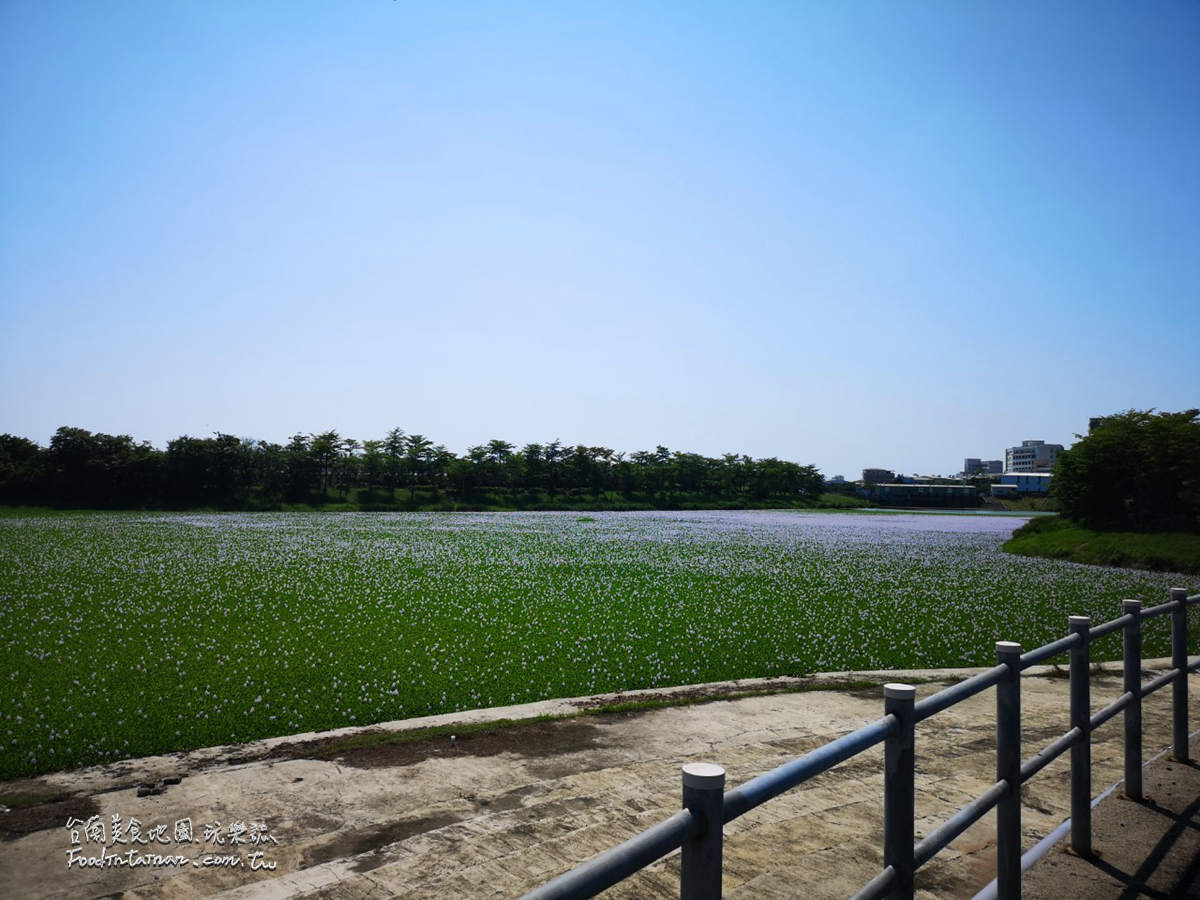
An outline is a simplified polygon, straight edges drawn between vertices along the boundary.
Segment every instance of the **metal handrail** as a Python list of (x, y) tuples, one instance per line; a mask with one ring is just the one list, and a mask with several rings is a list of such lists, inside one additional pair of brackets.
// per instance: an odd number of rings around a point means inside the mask
[(919, 867), (928, 861), (973, 824), (994, 808), (1009, 790), (1008, 781), (999, 781), (936, 829), (914, 847), (915, 866)]
[(997, 684), (1008, 672), (1007, 665), (998, 665), (964, 680), (920, 701), (915, 704), (915, 714), (919, 722), (930, 717)]
[(1073, 746), (1084, 737), (1084, 732), (1078, 728), (1073, 728), (1040, 750), (1021, 767), (1021, 780), (1023, 784), (1039, 771)]
[(1076, 634), (1072, 634), (1026, 653), (1021, 656), (1021, 668), (1025, 669), (1068, 651), (1080, 642), (1080, 637)]
[(899, 725), (894, 716), (888, 715), (858, 730), (820, 747), (801, 757), (755, 778), (724, 796), (725, 821), (730, 821), (811, 778), (885, 740)]
[[(1200, 668), (1200, 658), (1191, 663), (1186, 654), (1186, 615), (1189, 606), (1200, 603), (1200, 593), (1191, 596), (1176, 587), (1168, 603), (1144, 609), (1139, 601), (1123, 600), (1124, 615), (1093, 627), (1088, 617), (1070, 616), (1071, 634), (1022, 654), (1019, 644), (997, 643), (997, 665), (916, 702), (914, 688), (894, 684), (885, 686), (885, 716), (723, 794), (724, 770), (707, 764), (685, 766), (683, 811), (524, 895), (523, 900), (591, 897), (680, 847), (684, 850), (681, 872), (682, 900), (713, 900), (720, 897), (723, 825), (764, 803), (880, 743), (885, 743), (884, 868), (854, 896), (854, 900), (892, 896), (909, 900), (913, 895), (913, 873), (993, 808), (997, 808), (997, 886), (1000, 899), (1020, 897), (1020, 786), (1065, 752), (1071, 752), (1071, 844), (1076, 853), (1091, 855), (1091, 732), (1123, 712), (1125, 721), (1125, 794), (1141, 799), (1142, 699), (1170, 683), (1174, 686), (1172, 708), (1173, 749), (1176, 760), (1187, 760), (1187, 673)], [(914, 731), (915, 724), (992, 687), (997, 687), (997, 782), (919, 842), (913, 843)], [(1021, 764), (1020, 759), (1020, 672), (1064, 652), (1071, 656), (1071, 728)], [(1124, 693), (1094, 715), (1090, 712), (1089, 679), (1090, 643), (1116, 631), (1123, 632)], [(1145, 682), (1141, 680), (1141, 622), (1167, 613), (1171, 614), (1171, 670)]]
[(524, 896), (529, 900), (536, 898), (588, 898), (614, 885), (680, 847), (699, 831), (699, 824), (690, 811), (685, 809), (659, 824), (554, 879)]

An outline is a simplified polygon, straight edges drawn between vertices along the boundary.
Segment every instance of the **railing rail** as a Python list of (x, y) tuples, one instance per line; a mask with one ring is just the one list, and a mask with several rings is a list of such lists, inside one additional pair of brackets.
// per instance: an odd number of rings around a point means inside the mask
[(724, 795), (725, 821), (731, 821), (763, 803), (885, 740), (898, 723), (893, 715), (889, 714), (871, 724), (822, 746), (795, 760), (757, 777)]
[[(683, 766), (683, 811), (526, 894), (523, 900), (560, 900), (591, 897), (681, 847), (681, 900), (716, 900), (720, 899), (724, 824), (874, 746), (884, 743), (884, 868), (856, 894), (854, 900), (885, 897), (913, 898), (915, 872), (993, 808), (997, 809), (997, 896), (1003, 900), (1020, 898), (1021, 846), (1020, 786), (1065, 752), (1071, 753), (1071, 846), (1080, 855), (1091, 856), (1091, 733), (1123, 712), (1125, 795), (1142, 799), (1142, 699), (1170, 683), (1172, 687), (1172, 749), (1175, 760), (1188, 760), (1188, 673), (1200, 669), (1200, 660), (1187, 660), (1187, 608), (1200, 602), (1200, 597), (1175, 587), (1169, 602), (1145, 609), (1137, 600), (1123, 600), (1123, 616), (1096, 626), (1085, 616), (1070, 616), (1068, 636), (1022, 654), (1019, 643), (997, 642), (997, 665), (917, 702), (913, 686), (885, 684), (884, 717), (723, 793), (725, 773), (719, 766), (699, 762)], [(915, 724), (992, 687), (997, 689), (996, 730), (997, 782), (914, 845)], [(1020, 672), (1063, 653), (1070, 653), (1070, 729), (1021, 764), (1020, 717)], [(1092, 642), (1120, 630), (1123, 635), (1124, 693), (1098, 712), (1090, 713), (1090, 649)], [(1171, 618), (1171, 669), (1147, 682), (1141, 681), (1141, 622), (1168, 613)]]

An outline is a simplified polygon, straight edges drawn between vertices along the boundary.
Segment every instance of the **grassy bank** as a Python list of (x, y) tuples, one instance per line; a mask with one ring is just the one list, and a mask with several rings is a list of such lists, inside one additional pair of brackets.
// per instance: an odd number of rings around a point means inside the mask
[(1175, 532), (1103, 532), (1088, 530), (1058, 517), (1043, 517), (1034, 519), (1016, 531), (1011, 539), (1002, 546), (1005, 551), (1016, 554), (1069, 560), (1087, 564), (1200, 574), (1200, 534)]
[(1005, 510), (1012, 511), (1057, 512), (1059, 507), (1056, 500), (1046, 497), (1022, 497), (1018, 498), (1007, 498), (996, 503), (997, 506)]

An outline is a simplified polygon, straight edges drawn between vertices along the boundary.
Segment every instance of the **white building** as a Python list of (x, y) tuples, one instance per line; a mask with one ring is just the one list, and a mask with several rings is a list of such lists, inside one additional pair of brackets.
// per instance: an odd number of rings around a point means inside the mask
[(1005, 472), (1050, 472), (1058, 454), (1064, 451), (1064, 446), (1057, 444), (1048, 444), (1040, 440), (1024, 440), (1020, 446), (1007, 448), (1005, 454)]
[(1012, 485), (1018, 493), (1050, 493), (1050, 480), (1053, 476), (1048, 472), (1010, 472), (1000, 476), (1000, 485)]
[(1048, 473), (1006, 473), (1001, 476), (999, 483), (992, 485), (992, 496), (1002, 496), (1016, 494), (1021, 495), (1036, 494), (1043, 495), (1048, 494), (1052, 475)]

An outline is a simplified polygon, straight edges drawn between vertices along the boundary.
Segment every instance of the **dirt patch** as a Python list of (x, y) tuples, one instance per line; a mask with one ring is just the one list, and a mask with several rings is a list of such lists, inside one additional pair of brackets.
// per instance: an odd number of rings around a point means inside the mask
[(881, 705), (884, 698), (883, 684), (879, 684), (848, 691), (849, 695), (858, 699), (878, 701)]
[[(648, 708), (691, 704), (783, 693), (792, 693), (819, 690), (844, 690), (850, 688), (868, 690), (876, 686), (860, 680), (848, 678), (835, 678), (798, 684), (791, 678), (781, 678), (777, 684), (765, 683), (743, 686), (725, 683), (691, 686), (646, 692), (619, 693), (612, 696), (580, 699), (572, 702), (571, 706), (581, 710), (606, 710), (625, 711), (625, 707), (644, 706)], [(879, 696), (882, 697), (882, 687), (878, 686)]]
[(413, 836), (460, 822), (464, 816), (449, 814), (397, 820), (370, 827), (340, 833), (328, 841), (306, 850), (302, 859), (302, 869), (328, 862), (369, 853), (374, 854), (357, 862), (354, 867), (357, 872), (369, 871), (386, 863), (386, 859), (376, 852), (385, 847)]
[(314, 834), (323, 834), (341, 828), (344, 824), (344, 820), (336, 817), (323, 815), (315, 813), (306, 813), (297, 817), (297, 825), (303, 832)]
[[(598, 710), (613, 707), (621, 708), (627, 705), (666, 705), (708, 701), (727, 698), (751, 693), (750, 689), (741, 690), (727, 685), (703, 685), (662, 691), (621, 693), (611, 697), (601, 697), (578, 700), (571, 703), (574, 708), (582, 710)], [(755, 688), (753, 693), (766, 693), (771, 689)], [(779, 690), (786, 689), (781, 686)]]
[(86, 820), (100, 811), (93, 797), (84, 797), (43, 787), (40, 791), (32, 790), (18, 792), (9, 790), (0, 793), (0, 804), (9, 807), (9, 812), (0, 813), (0, 841), (12, 841), (38, 831), (64, 827), (69, 819), (73, 817)]
[(595, 719), (538, 722), (476, 731), (464, 729), (463, 733), (415, 739), (403, 732), (371, 732), (357, 737), (353, 742), (337, 738), (325, 739), (299, 744), (283, 744), (273, 749), (267, 756), (288, 759), (336, 759), (341, 764), (362, 768), (409, 766), (433, 758), (452, 758), (464, 756), (491, 756), (504, 753), (512, 753), (528, 758), (543, 758), (595, 748), (603, 732), (599, 726), (606, 717), (600, 716)]
[(542, 787), (538, 785), (532, 785), (512, 789), (492, 799), (480, 798), (471, 795), (466, 798), (481, 808), (494, 812), (503, 812), (521, 808), (526, 805), (525, 800), (542, 792)]
[(979, 885), (988, 883), (995, 875), (994, 852), (987, 852), (991, 844), (968, 851), (972, 855), (963, 855), (951, 860), (936, 858), (916, 873), (915, 880), (918, 891), (927, 891), (937, 896), (956, 897), (970, 896), (977, 890)]

